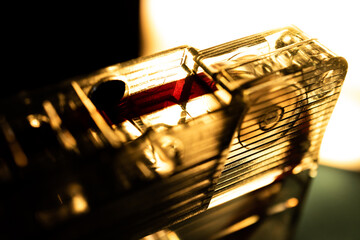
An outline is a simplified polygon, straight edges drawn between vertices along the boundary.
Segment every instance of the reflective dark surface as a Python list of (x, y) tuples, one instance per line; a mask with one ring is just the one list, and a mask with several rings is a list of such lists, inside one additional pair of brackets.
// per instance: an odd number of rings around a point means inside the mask
[(357, 239), (360, 235), (360, 230), (359, 226), (360, 220), (360, 193), (359, 189), (360, 183), (360, 173), (320, 165), (318, 171), (317, 177), (313, 180), (306, 198), (306, 202), (302, 210), (299, 223), (294, 238), (295, 240), (310, 239), (321, 239), (338, 240), (336, 239), (353, 240)]

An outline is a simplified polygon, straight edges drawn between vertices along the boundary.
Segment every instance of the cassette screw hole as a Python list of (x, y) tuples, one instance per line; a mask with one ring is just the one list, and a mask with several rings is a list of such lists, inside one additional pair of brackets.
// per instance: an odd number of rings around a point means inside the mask
[(322, 74), (317, 85), (318, 85), (318, 89), (316, 91), (316, 96), (319, 100), (320, 99), (330, 94), (336, 86), (337, 83), (335, 78), (334, 75), (334, 71), (332, 70), (329, 71)]
[(91, 90), (89, 94), (89, 97), (97, 108), (104, 109), (114, 106), (118, 105), (126, 94), (127, 90), (127, 86), (125, 82), (121, 80), (107, 80), (109, 81), (104, 81), (99, 84), (95, 85)]
[(275, 126), (281, 119), (283, 115), (284, 111), (283, 108), (282, 108), (278, 106), (273, 106), (269, 108), (268, 108), (260, 118), (259, 121), (260, 130), (261, 129), (264, 131), (269, 130)]

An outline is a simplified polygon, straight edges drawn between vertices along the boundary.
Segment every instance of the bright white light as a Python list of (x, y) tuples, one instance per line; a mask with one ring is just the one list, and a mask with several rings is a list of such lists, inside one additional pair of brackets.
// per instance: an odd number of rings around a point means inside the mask
[(360, 158), (359, 143), (360, 129), (359, 125), (360, 121), (360, 98), (355, 96), (352, 98), (348, 95), (341, 95), (338, 101), (326, 131), (322, 144), (320, 154), (320, 163), (336, 167), (344, 168), (350, 170), (360, 171)]
[(358, 14), (358, 1), (345, 0), (341, 1), (329, 0), (321, 0), (315, 1), (311, 0), (295, 1), (278, 0), (270, 1), (249, 1), (227, 0), (220, 1), (210, 0), (186, 0), (178, 1), (158, 0), (154, 1), (148, 0), (141, 0), (141, 12), (142, 54), (146, 55), (182, 45), (188, 45), (202, 49), (256, 33), (293, 24), (312, 37), (316, 38), (323, 44), (337, 54), (346, 58), (349, 64), (349, 68), (341, 96), (324, 138), (321, 153), (321, 163), (333, 165), (336, 161), (338, 167), (360, 171), (359, 127), (360, 98), (347, 97), (350, 91), (353, 95), (360, 96), (360, 82), (356, 71), (360, 63), (358, 41), (360, 37), (360, 32), (355, 29), (355, 25), (360, 22), (360, 14)]

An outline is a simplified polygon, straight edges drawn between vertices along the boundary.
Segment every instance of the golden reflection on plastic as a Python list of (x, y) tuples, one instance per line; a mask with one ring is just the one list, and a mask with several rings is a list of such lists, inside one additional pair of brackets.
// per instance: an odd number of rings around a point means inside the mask
[(11, 127), (7, 121), (4, 117), (0, 116), (0, 126), (2, 130), (9, 147), (14, 159), (15, 164), (20, 167), (26, 167), (28, 164), (28, 159), (26, 155), (18, 141)]
[(84, 195), (83, 196), (83, 191), (82, 186), (76, 183), (72, 183), (74, 184), (70, 184), (68, 188), (68, 194), (70, 195), (71, 199), (70, 205), (71, 209), (74, 214), (81, 214), (87, 212), (89, 209), (89, 207), (86, 199)]
[(77, 143), (75, 139), (72, 135), (67, 129), (63, 129), (61, 125), (62, 121), (60, 117), (53, 106), (50, 101), (44, 101), (43, 103), (43, 107), (48, 116), (50, 125), (53, 130), (57, 133), (59, 139), (66, 149), (75, 151), (75, 152), (79, 153), (79, 151), (77, 147)]
[(30, 125), (34, 128), (39, 128), (41, 125), (41, 120), (40, 122), (39, 118), (32, 114), (31, 114), (27, 116), (27, 118), (29, 122)]
[(260, 217), (257, 215), (253, 215), (239, 222), (232, 225), (224, 230), (221, 231), (211, 238), (211, 240), (221, 239), (231, 234), (241, 230), (254, 224), (260, 220)]
[(82, 195), (78, 194), (78, 195), (73, 196), (72, 201), (72, 208), (75, 214), (76, 213), (82, 213), (87, 211), (88, 209), (88, 205), (85, 199)]
[(260, 188), (266, 186), (275, 181), (275, 180), (282, 172), (283, 171), (277, 170), (263, 175), (262, 177), (250, 182), (245, 185), (240, 186), (222, 194), (222, 195), (212, 198), (209, 205), (209, 208), (212, 208), (229, 201), (245, 194)]
[(155, 233), (149, 235), (142, 238), (140, 239), (143, 240), (181, 240), (177, 235), (175, 232), (168, 230), (162, 230)]
[(286, 205), (288, 208), (292, 208), (297, 206), (299, 202), (300, 201), (296, 198), (291, 198), (286, 201)]
[(167, 161), (160, 157), (158, 152), (151, 147), (150, 147), (146, 149), (144, 153), (147, 158), (152, 164), (152, 166), (155, 170), (158, 173), (162, 176), (166, 176), (170, 175), (173, 171), (175, 167), (173, 162), (171, 161)]
[(95, 146), (99, 148), (103, 147), (104, 145), (104, 144), (97, 132), (93, 131), (95, 130), (89, 129), (88, 131), (90, 140), (91, 140), (94, 145)]
[(57, 194), (58, 199), (61, 205), (62, 204), (63, 204), (62, 198), (61, 198), (60, 194)]
[(127, 120), (122, 123), (121, 124), (121, 129), (124, 129), (124, 133), (125, 131), (129, 136), (131, 139), (135, 139), (143, 134), (142, 133), (142, 132), (131, 123)]
[(267, 214), (270, 215), (277, 214), (283, 212), (288, 209), (293, 208), (299, 205), (299, 200), (297, 198), (293, 197), (294, 198), (290, 198), (284, 202), (279, 203), (272, 206), (268, 209), (267, 210)]

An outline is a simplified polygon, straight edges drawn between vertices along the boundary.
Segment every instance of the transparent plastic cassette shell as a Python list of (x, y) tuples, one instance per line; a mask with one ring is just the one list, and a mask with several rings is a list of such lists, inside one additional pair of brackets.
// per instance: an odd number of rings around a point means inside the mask
[(347, 62), (295, 27), (288, 27), (254, 35), (200, 51), (192, 47), (184, 46), (109, 67), (84, 77), (70, 80), (56, 87), (16, 97), (1, 103), (1, 131), (0, 181), (7, 197), (0, 200), (2, 217), (0, 221), (11, 229), (18, 227), (24, 229), (18, 236), (69, 237), (120, 236), (126, 238), (140, 238), (189, 219), (210, 208), (214, 209), (230, 201), (280, 181), (288, 176), (315, 169), (321, 140), (340, 91), (347, 69)]
[(258, 34), (200, 51), (195, 61), (225, 89), (229, 92), (241, 95), (246, 107), (242, 109), (242, 116), (236, 131), (225, 166), (218, 183), (212, 200), (215, 205), (248, 191), (246, 184), (259, 177), (264, 178), (268, 172), (270, 182), (283, 174), (301, 171), (305, 169), (316, 169), (316, 163), (322, 138), (329, 119), (339, 95), (347, 69), (347, 62), (342, 58), (335, 55), (317, 41), (308, 37), (296, 27), (288, 27)]

